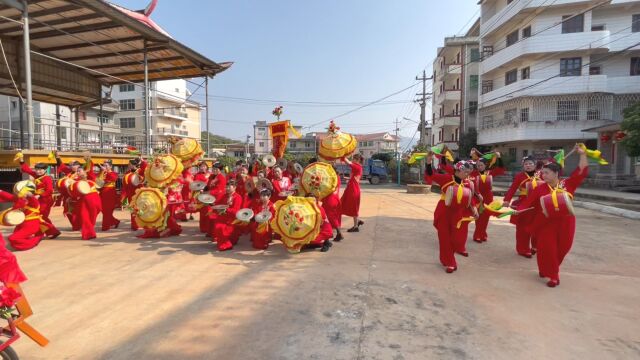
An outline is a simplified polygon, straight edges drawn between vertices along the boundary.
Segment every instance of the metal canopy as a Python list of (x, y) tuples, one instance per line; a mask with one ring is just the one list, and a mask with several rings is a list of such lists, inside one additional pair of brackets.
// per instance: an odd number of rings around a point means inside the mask
[[(28, 0), (29, 31), (33, 68), (33, 96), (35, 100), (71, 106), (78, 106), (98, 99), (101, 85), (107, 86), (129, 82), (143, 83), (145, 70), (144, 57), (147, 52), (149, 81), (153, 81), (182, 78), (211, 77), (229, 68), (233, 63), (217, 63), (196, 52), (172, 38), (151, 21), (144, 22), (135, 16), (140, 14), (102, 0)], [(0, 11), (0, 34), (14, 79), (25, 89), (24, 70), (20, 68), (23, 61), (21, 40), (23, 36), (22, 25), (5, 18), (21, 21), (22, 15), (20, 9), (11, 6), (21, 2), (10, 0), (0, 0)], [(16, 95), (4, 62), (0, 60), (0, 93)], [(48, 56), (69, 62), (65, 64), (47, 57)]]

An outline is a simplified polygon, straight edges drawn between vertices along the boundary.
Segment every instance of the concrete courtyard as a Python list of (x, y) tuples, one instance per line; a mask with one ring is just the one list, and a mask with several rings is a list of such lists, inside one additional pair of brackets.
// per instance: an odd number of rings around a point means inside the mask
[[(29, 279), (23, 286), (35, 311), (29, 322), (51, 340), (49, 347), (41, 348), (24, 336), (14, 347), (23, 359), (382, 359), (640, 359), (640, 222), (577, 208), (578, 227), (573, 248), (561, 269), (562, 286), (550, 290), (538, 276), (535, 260), (515, 256), (514, 227), (505, 219), (491, 221), (488, 244), (468, 243), (469, 258), (458, 257), (459, 271), (446, 275), (438, 261), (437, 241), (431, 218), (439, 195), (409, 195), (395, 186), (363, 186), (362, 216), (365, 224), (360, 233), (348, 234), (326, 254), (316, 250), (290, 256), (278, 242), (266, 251), (254, 251), (245, 237), (232, 252), (217, 253), (214, 245), (197, 232), (197, 221), (183, 224), (185, 231), (181, 237), (153, 240), (137, 240), (125, 221), (118, 230), (102, 233), (93, 241), (81, 241), (78, 233), (65, 232), (59, 239), (43, 241), (35, 250), (15, 254)], [(68, 225), (56, 207), (54, 221), (67, 231)], [(343, 218), (343, 228), (351, 227), (351, 219)], [(128, 219), (128, 213), (118, 212), (119, 219)]]

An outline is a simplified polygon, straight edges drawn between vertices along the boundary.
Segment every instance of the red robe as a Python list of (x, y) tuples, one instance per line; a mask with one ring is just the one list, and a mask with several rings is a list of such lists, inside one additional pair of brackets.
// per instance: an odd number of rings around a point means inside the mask
[[(343, 215), (353, 217), (359, 216), (359, 211), (361, 194), (359, 180), (363, 173), (362, 165), (353, 161), (351, 164), (351, 175), (347, 186), (341, 198), (341, 210)], [(358, 180), (355, 180), (357, 176)]]
[[(516, 216), (510, 216), (510, 222), (516, 225), (516, 250), (518, 254), (527, 256), (532, 254), (532, 250), (536, 250), (536, 240), (532, 233), (531, 225), (532, 225), (534, 218), (534, 214), (530, 211)], [(524, 172), (520, 172), (515, 177), (510, 187), (504, 197), (504, 202), (509, 202), (518, 191), (518, 198), (517, 203), (524, 201), (527, 197), (526, 183), (535, 181), (537, 186), (543, 183), (537, 173), (531, 176)]]
[[(250, 227), (251, 231), (251, 240), (253, 248), (260, 249), (267, 249), (269, 244), (272, 240), (273, 232), (268, 222), (263, 225), (259, 224), (252, 220)], [(269, 211), (273, 218), (275, 215), (275, 208), (272, 202), (270, 200), (265, 207), (261, 202), (254, 202), (252, 208), (255, 215), (261, 212), (265, 211)]]
[(175, 236), (180, 235), (182, 231), (182, 227), (177, 223), (177, 219), (181, 219), (181, 216), (185, 214), (185, 207), (181, 192), (177, 192), (170, 189), (167, 194), (167, 213), (168, 211), (167, 226), (168, 231), (167, 235), (171, 235)]
[(40, 206), (40, 212), (45, 220), (50, 223), (52, 222), (49, 218), (50, 212), (54, 202), (53, 197), (54, 188), (53, 187), (53, 181), (50, 175), (45, 175), (38, 177), (34, 170), (32, 170), (27, 164), (23, 163), (21, 165), (21, 171), (24, 173), (29, 175), (34, 178), (34, 182), (36, 185), (36, 195), (38, 195), (38, 199)]
[(271, 180), (273, 187), (273, 191), (271, 199), (274, 203), (279, 200), (286, 200), (287, 196), (281, 196), (280, 194), (281, 192), (290, 191), (292, 186), (292, 182), (290, 178), (284, 176), (279, 180), (273, 179)]
[[(198, 203), (199, 209), (199, 228), (200, 232), (205, 233), (209, 233), (208, 224), (208, 218), (207, 214), (209, 210), (208, 206), (202, 206)], [(208, 185), (211, 173), (198, 172), (194, 177), (194, 181), (198, 181), (203, 182)]]
[[(123, 177), (121, 196), (121, 203), (127, 202), (131, 207), (133, 197), (137, 189), (141, 188), (145, 185), (141, 182), (137, 185), (134, 184), (127, 181), (127, 176)], [(141, 169), (134, 170), (133, 172), (137, 173), (141, 180), (144, 178), (144, 170), (146, 167), (146, 163), (144, 160), (140, 168)], [(131, 230), (135, 231), (139, 229), (134, 216), (133, 211), (130, 216), (131, 222)]]
[[(76, 216), (78, 204), (77, 199), (71, 197), (66, 188), (58, 186), (58, 190), (62, 198), (63, 210), (64, 215), (69, 221), (72, 227), (72, 231), (80, 231), (80, 225), (79, 220)], [(65, 177), (74, 180), (78, 180), (79, 178), (71, 169), (70, 167), (64, 164), (60, 164), (58, 167), (58, 174), (61, 175), (60, 178)]]
[(333, 236), (333, 229), (327, 218), (327, 215), (323, 207), (319, 207), (323, 221), (322, 222), (320, 232), (315, 239), (311, 241), (310, 245), (319, 246), (324, 245), (325, 241), (330, 240)]
[(340, 183), (340, 177), (338, 177), (338, 183), (335, 191), (329, 195), (322, 199), (322, 207), (326, 213), (327, 217), (332, 229), (340, 229), (341, 225), (341, 221), (342, 213), (341, 205), (339, 193), (341, 184)]
[[(546, 218), (541, 209), (540, 198), (551, 193), (552, 189), (550, 185), (543, 183), (534, 190), (519, 206), (519, 210), (534, 207), (535, 209), (528, 212), (533, 214), (534, 221), (532, 226), (534, 235), (537, 240), (538, 249), (537, 256), (537, 260), (540, 276), (549, 278), (552, 280), (559, 280), (559, 270), (561, 263), (572, 247), (575, 231), (575, 216), (566, 216), (562, 218)], [(571, 174), (569, 178), (565, 179), (560, 182), (560, 188), (573, 195), (578, 187), (588, 175), (588, 167), (581, 170), (578, 168)]]
[(236, 219), (236, 213), (241, 209), (242, 203), (242, 198), (235, 192), (232, 194), (226, 194), (218, 200), (216, 201), (215, 205), (225, 204), (229, 206), (223, 214), (221, 214), (214, 210), (209, 217), (213, 220), (213, 230), (212, 237), (217, 243), (218, 250), (221, 251), (232, 249), (239, 239), (239, 232), (237, 228), (233, 223)]
[(120, 221), (113, 216), (118, 200), (116, 188), (116, 182), (118, 179), (118, 173), (111, 171), (107, 172), (102, 170), (97, 177), (105, 183), (99, 191), (99, 195), (101, 201), (103, 218), (102, 223), (102, 231), (107, 231), (112, 228), (117, 228), (120, 222)]
[(177, 220), (187, 221), (187, 214), (195, 212), (190, 204), (192, 203), (192, 192), (190, 189), (190, 184), (194, 181), (194, 177), (191, 172), (191, 168), (186, 168), (182, 173), (182, 179), (183, 187), (181, 193), (181, 197), (184, 204), (184, 211), (177, 215)]
[[(474, 184), (475, 189), (483, 198), (484, 205), (489, 205), (494, 199), (492, 188), (492, 180), (494, 176), (498, 176), (504, 173), (504, 168), (494, 168), (496, 169), (486, 170), (481, 173), (477, 170), (474, 170), (471, 175), (471, 180)], [(473, 240), (479, 242), (487, 241), (488, 236), (487, 233), (487, 229), (490, 217), (490, 213), (487, 211), (483, 211), (475, 222), (475, 230), (473, 236)]]
[(31, 249), (38, 245), (45, 235), (54, 238), (61, 234), (53, 224), (43, 219), (39, 209), (39, 201), (34, 197), (30, 197), (20, 198), (11, 193), (0, 190), (0, 202), (13, 202), (12, 209), (22, 210), (25, 215), (25, 221), (15, 227), (13, 233), (7, 238), (14, 249), (22, 251)]
[(10, 251), (6, 249), (4, 239), (0, 233), (0, 282), (5, 284), (12, 283), (20, 283), (26, 281), (27, 279), (23, 272), (21, 270), (17, 262), (15, 255)]

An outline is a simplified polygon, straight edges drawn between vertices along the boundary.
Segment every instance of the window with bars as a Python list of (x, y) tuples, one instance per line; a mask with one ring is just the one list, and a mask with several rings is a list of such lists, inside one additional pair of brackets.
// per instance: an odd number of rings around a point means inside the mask
[(494, 124), (494, 119), (492, 115), (487, 115), (482, 118), (482, 125), (483, 129), (493, 128)]
[(526, 28), (522, 29), (522, 36), (523, 40), (525, 38), (531, 37), (532, 32), (531, 30), (531, 26), (527, 26)]
[(135, 110), (135, 99), (124, 99), (119, 101), (120, 106), (120, 110)]
[(560, 60), (560, 76), (580, 76), (581, 74), (582, 62), (582, 58), (578, 57), (573, 58), (564, 58)]
[(640, 32), (640, 14), (635, 14), (633, 15), (632, 16), (632, 32)]
[(529, 79), (530, 77), (530, 67), (526, 67), (522, 69), (521, 70), (521, 78), (522, 80)]
[(633, 76), (639, 76), (640, 74), (640, 57), (632, 57), (630, 61), (630, 75)]
[(493, 55), (493, 46), (483, 46), (483, 58), (487, 58)]
[(576, 33), (584, 31), (584, 14), (574, 16), (572, 15), (567, 15), (562, 17), (563, 22), (562, 25), (562, 34), (569, 33)]
[(131, 117), (127, 117), (129, 118), (120, 118), (120, 127), (124, 129), (128, 129), (135, 128), (135, 118)]
[(122, 92), (131, 92), (135, 91), (135, 85), (133, 84), (123, 84), (119, 85), (119, 91)]
[(529, 120), (529, 108), (521, 108), (520, 111), (520, 121), (521, 123), (530, 121)]
[(579, 120), (579, 101), (575, 100), (566, 100), (562, 101), (557, 101), (557, 119), (560, 121), (575, 121)]
[(506, 46), (508, 47), (518, 42), (519, 38), (519, 31), (517, 30), (507, 35), (506, 40)]
[(591, 108), (593, 109), (588, 109), (587, 114), (587, 120), (599, 120), (600, 118), (600, 113), (599, 109), (595, 109)]
[(105, 124), (110, 122), (110, 119), (108, 115), (104, 114), (100, 115), (99, 113), (97, 116), (97, 121), (100, 123)]
[(589, 75), (601, 75), (602, 71), (601, 70), (601, 66), (597, 65), (590, 65), (589, 70)]
[(517, 69), (513, 69), (505, 73), (505, 85), (509, 85), (513, 83), (517, 82)]
[(506, 124), (510, 124), (514, 123), (516, 117), (517, 111), (516, 107), (512, 109), (508, 109), (504, 111), (504, 123)]
[(486, 80), (482, 81), (482, 94), (486, 94), (487, 93), (493, 91), (493, 81), (491, 80)]
[(475, 114), (477, 113), (478, 103), (477, 101), (470, 101), (469, 104), (469, 114)]

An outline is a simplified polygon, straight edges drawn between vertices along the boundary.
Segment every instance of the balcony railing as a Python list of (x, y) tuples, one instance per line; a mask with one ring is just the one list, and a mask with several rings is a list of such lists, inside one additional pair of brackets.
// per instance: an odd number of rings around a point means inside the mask
[(184, 130), (173, 129), (165, 128), (157, 128), (157, 134), (160, 135), (172, 135), (183, 136), (187, 136), (189, 135), (188, 131)]
[(156, 110), (156, 114), (162, 116), (166, 116), (177, 117), (187, 119), (189, 114), (185, 111), (180, 109), (170, 108), (168, 109), (160, 109)]

